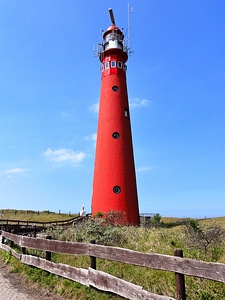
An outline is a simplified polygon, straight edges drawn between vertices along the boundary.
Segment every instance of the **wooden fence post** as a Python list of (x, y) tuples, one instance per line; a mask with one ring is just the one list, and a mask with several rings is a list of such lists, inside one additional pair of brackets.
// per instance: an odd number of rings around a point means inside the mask
[[(45, 258), (46, 260), (51, 261), (51, 252), (50, 251), (46, 251)], [(48, 235), (50, 236), (46, 236), (46, 239), (51, 240), (52, 238), (52, 236)]]
[(14, 245), (14, 242), (11, 240), (9, 240), (9, 245), (12, 249)]
[(34, 238), (36, 238), (37, 230), (36, 225), (34, 225), (34, 230), (33, 234)]
[[(175, 273), (176, 285), (176, 299), (179, 300), (186, 300), (185, 285), (185, 281), (184, 274), (179, 273)], [(183, 258), (183, 253), (182, 249), (175, 249), (174, 254), (174, 256), (177, 256)]]
[[(96, 257), (92, 256), (90, 256), (90, 266), (91, 268), (96, 270)], [(91, 244), (95, 244), (97, 242), (95, 240), (91, 240), (90, 242)]]

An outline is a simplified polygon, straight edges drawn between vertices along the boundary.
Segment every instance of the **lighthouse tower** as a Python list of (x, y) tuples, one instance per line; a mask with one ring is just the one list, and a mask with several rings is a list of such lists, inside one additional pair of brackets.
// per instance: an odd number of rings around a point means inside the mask
[(107, 28), (103, 35), (103, 43), (99, 56), (101, 63), (101, 88), (97, 138), (93, 185), (92, 204), (92, 216), (99, 212), (106, 213), (111, 211), (123, 213), (127, 223), (133, 225), (139, 225), (139, 212), (133, 150), (130, 117), (126, 79), (126, 71), (127, 69), (126, 62), (128, 58), (127, 51), (124, 41), (124, 36), (121, 30), (116, 26), (112, 9), (109, 10), (112, 25)]

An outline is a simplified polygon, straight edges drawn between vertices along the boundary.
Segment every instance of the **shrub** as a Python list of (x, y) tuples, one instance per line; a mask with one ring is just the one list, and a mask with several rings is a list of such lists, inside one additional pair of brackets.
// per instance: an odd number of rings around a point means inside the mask
[(73, 225), (75, 226), (64, 230), (62, 228), (52, 229), (46, 232), (54, 239), (65, 241), (86, 242), (90, 242), (91, 240), (95, 240), (97, 244), (108, 245), (122, 246), (126, 241), (126, 237), (123, 231), (123, 227), (119, 225), (114, 225), (117, 219), (114, 214), (113, 214), (108, 217), (98, 217), (85, 219), (80, 223)]
[(200, 225), (197, 221), (193, 219), (189, 219), (186, 223), (185, 230), (185, 234), (187, 245), (191, 247), (196, 248), (203, 251), (206, 254), (210, 252), (213, 260), (218, 260), (221, 255), (222, 255), (223, 251), (223, 245), (224, 247), (223, 239), (225, 236), (225, 230), (221, 227), (217, 225), (208, 225), (204, 224)]
[(161, 219), (161, 215), (158, 213), (156, 213), (152, 218), (152, 224), (157, 227), (160, 225)]
[(111, 210), (107, 213), (104, 213), (100, 212), (96, 213), (95, 218), (100, 218), (104, 219), (105, 225), (114, 226), (124, 226), (128, 225), (126, 213), (124, 212)]

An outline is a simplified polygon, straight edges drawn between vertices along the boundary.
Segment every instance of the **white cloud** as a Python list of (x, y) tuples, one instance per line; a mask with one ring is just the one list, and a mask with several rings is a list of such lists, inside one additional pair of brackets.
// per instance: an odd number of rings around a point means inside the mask
[(97, 140), (97, 133), (93, 133), (95, 134), (92, 134), (92, 140), (95, 141)]
[(50, 148), (48, 148), (43, 154), (46, 158), (53, 162), (59, 163), (68, 162), (73, 164), (77, 164), (81, 162), (87, 155), (84, 152), (80, 151), (75, 152), (75, 151), (68, 149), (62, 148), (57, 150), (53, 150)]
[(21, 175), (27, 173), (28, 170), (24, 168), (12, 168), (14, 169), (9, 169), (4, 171), (0, 171), (1, 176), (2, 175), (6, 175), (6, 176), (8, 179), (15, 178), (16, 175)]
[(130, 107), (132, 108), (143, 107), (147, 107), (149, 105), (150, 101), (144, 98), (133, 98), (135, 99), (131, 99), (130, 102)]
[(86, 141), (92, 141), (96, 142), (97, 136), (97, 134), (95, 133), (93, 134), (87, 135), (85, 138)]
[(96, 146), (97, 137), (97, 133), (93, 133), (95, 134), (91, 134), (84, 137), (85, 141), (92, 142), (93, 144), (94, 149)]
[(149, 171), (153, 169), (153, 166), (144, 166), (137, 168), (136, 171), (139, 172), (144, 172)]
[(22, 174), (20, 173), (26, 173), (27, 171), (27, 169), (21, 168), (15, 168), (7, 170), (3, 173), (8, 174), (20, 174), (18, 173)]
[(100, 112), (99, 111), (99, 103), (99, 102), (92, 105), (89, 107), (89, 111), (96, 113)]

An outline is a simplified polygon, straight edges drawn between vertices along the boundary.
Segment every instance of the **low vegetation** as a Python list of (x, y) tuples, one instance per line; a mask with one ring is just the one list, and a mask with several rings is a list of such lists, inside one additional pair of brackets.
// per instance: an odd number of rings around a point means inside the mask
[[(83, 222), (65, 229), (61, 228), (49, 229), (47, 233), (55, 239), (67, 241), (89, 242), (94, 239), (99, 244), (121, 247), (143, 252), (155, 253), (173, 255), (176, 248), (183, 249), (184, 257), (189, 258), (207, 261), (216, 261), (221, 263), (225, 263), (225, 243), (224, 238), (225, 222), (225, 218), (220, 218), (208, 220), (184, 220), (180, 219), (164, 218), (158, 215), (148, 224), (144, 224), (139, 227), (120, 226), (117, 221), (112, 223), (113, 215), (111, 214), (108, 219), (104, 218), (100, 215), (96, 219), (89, 218)], [(8, 253), (1, 251), (1, 258), (11, 264), (13, 268), (12, 272), (21, 272), (27, 274), (30, 281), (36, 282), (39, 285), (50, 289), (52, 293), (57, 293), (68, 299), (96, 299), (100, 300), (107, 299), (121, 299), (121, 297), (106, 293), (100, 292), (92, 288), (86, 287), (74, 282), (64, 279), (58, 277), (43, 271), (23, 265)], [(154, 293), (175, 297), (174, 293), (175, 289), (175, 273), (148, 269), (148, 268), (134, 266), (101, 259), (97, 259), (97, 269), (101, 270), (136, 284), (143, 286), (143, 288)], [(225, 285), (217, 282), (187, 276), (185, 277), (186, 285), (187, 300), (220, 300), (224, 299), (225, 291)], [(82, 268), (88, 268), (90, 264), (89, 257), (81, 257), (57, 254), (53, 254), (51, 259), (55, 262), (59, 262)]]

